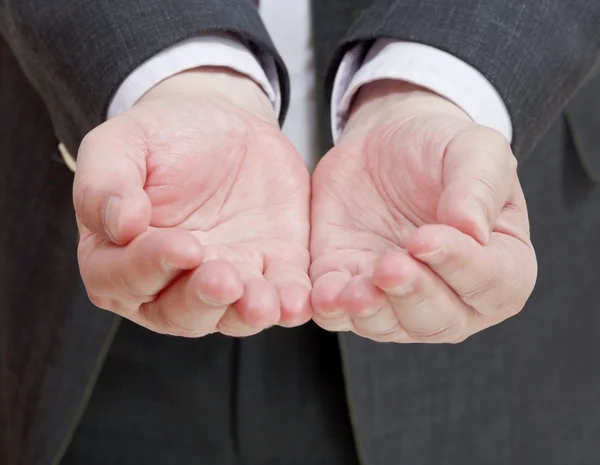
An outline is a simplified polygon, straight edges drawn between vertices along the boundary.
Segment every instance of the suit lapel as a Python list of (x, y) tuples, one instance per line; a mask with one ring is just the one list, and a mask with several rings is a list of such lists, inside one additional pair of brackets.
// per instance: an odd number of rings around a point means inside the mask
[(575, 147), (583, 167), (589, 178), (600, 185), (600, 148), (598, 145), (598, 128), (600, 128), (600, 73), (600, 66), (598, 66), (595, 73), (590, 77), (590, 81), (580, 90), (570, 103), (566, 109), (566, 118)]
[(57, 456), (84, 402), (86, 390), (96, 371), (115, 317), (92, 306), (81, 281), (77, 264), (77, 232), (72, 202), (72, 175), (60, 160), (57, 149), (57, 142), (44, 104), (29, 84), (8, 46), (0, 38), (0, 118), (2, 153), (0, 157), (0, 217), (6, 220), (0, 229), (0, 464), (7, 465), (23, 464), (50, 465)]

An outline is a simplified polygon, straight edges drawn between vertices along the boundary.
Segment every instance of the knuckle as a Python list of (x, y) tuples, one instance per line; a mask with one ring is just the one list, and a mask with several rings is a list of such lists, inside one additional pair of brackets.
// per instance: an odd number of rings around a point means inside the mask
[(87, 179), (82, 177), (81, 175), (76, 175), (73, 186), (73, 201), (76, 214), (80, 217), (85, 214), (86, 199), (89, 198), (89, 193), (91, 186)]
[(90, 256), (93, 250), (94, 245), (91, 241), (92, 237), (90, 234), (85, 236), (80, 236), (78, 245), (77, 250), (77, 258), (79, 266), (79, 270), (83, 280), (87, 287), (87, 282), (93, 275), (93, 267), (89, 264), (91, 263)]
[(498, 295), (500, 290), (503, 286), (498, 274), (494, 274), (486, 279), (482, 280), (475, 286), (466, 291), (461, 294), (461, 299), (465, 304), (474, 308), (483, 313), (487, 313), (485, 308), (487, 301), (488, 302)]
[(189, 328), (180, 324), (161, 312), (160, 315), (163, 315), (158, 324), (161, 333), (172, 336), (186, 338), (191, 338), (189, 339), (204, 337), (212, 332), (204, 328)]
[(217, 327), (218, 332), (226, 336), (239, 338), (240, 337), (248, 337), (260, 333), (263, 329), (258, 329), (247, 327), (242, 329), (238, 328), (234, 328), (226, 323), (220, 322)]
[(360, 325), (354, 324), (352, 332), (359, 336), (373, 340), (379, 342), (390, 341), (395, 339), (398, 333), (397, 327), (390, 328), (389, 330), (377, 331), (364, 328)]
[(505, 319), (511, 318), (519, 314), (523, 310), (525, 306), (525, 302), (520, 303), (512, 302), (514, 303), (509, 303), (499, 306), (498, 313)]
[(452, 318), (442, 324), (431, 330), (425, 330), (421, 329), (417, 330), (413, 329), (407, 329), (407, 332), (415, 341), (423, 343), (454, 343), (463, 340), (465, 332), (464, 330), (465, 325), (462, 319)]
[(488, 315), (495, 314), (502, 317), (502, 320), (515, 316), (522, 311), (533, 289), (534, 284), (529, 282), (533, 280), (525, 279), (521, 280), (516, 278), (519, 274), (514, 273), (515, 278), (511, 279), (502, 280), (497, 277), (491, 278), (487, 280), (477, 287), (461, 295), (461, 300), (466, 304), (477, 310), (481, 314)]
[(510, 274), (513, 278), (506, 281), (503, 285), (501, 295), (505, 299), (498, 307), (497, 312), (505, 318), (513, 317), (519, 314), (525, 307), (535, 287), (537, 276), (537, 263), (535, 256), (525, 265), (518, 266), (516, 263), (515, 267)]
[(326, 316), (326, 314), (319, 314), (313, 316), (313, 320), (318, 326), (327, 331), (336, 332), (345, 332), (350, 330), (351, 325), (347, 319), (343, 317), (336, 317)]
[(132, 304), (119, 299), (108, 299), (108, 306), (109, 306), (108, 310), (114, 313), (125, 317), (135, 312), (135, 308), (137, 308), (137, 304)]
[(471, 335), (461, 335), (454, 339), (455, 340), (448, 341), (449, 344), (456, 345), (460, 344), (464, 342), (469, 339)]
[(473, 137), (474, 137), (482, 141), (487, 146), (492, 147), (504, 153), (511, 152), (511, 146), (509, 141), (502, 133), (495, 129), (487, 126), (480, 125), (476, 125), (473, 129)]
[(394, 342), (398, 343), (408, 341), (408, 336), (404, 330), (399, 322), (387, 330), (381, 331), (371, 335), (369, 337), (377, 342), (384, 343)]
[(110, 310), (110, 305), (108, 300), (103, 298), (98, 295), (94, 294), (88, 292), (87, 297), (88, 295), (88, 300), (95, 306), (101, 309), (108, 310)]
[(495, 157), (501, 157), (500, 160), (506, 161), (510, 170), (517, 170), (517, 161), (513, 154), (510, 141), (501, 133), (497, 130), (483, 125), (472, 125), (460, 132), (454, 141), (464, 147), (476, 147)]
[(117, 269), (111, 269), (105, 278), (107, 288), (111, 289), (111, 292), (116, 295), (123, 296), (123, 300), (141, 303), (154, 300), (153, 296), (149, 296), (140, 289), (130, 275)]

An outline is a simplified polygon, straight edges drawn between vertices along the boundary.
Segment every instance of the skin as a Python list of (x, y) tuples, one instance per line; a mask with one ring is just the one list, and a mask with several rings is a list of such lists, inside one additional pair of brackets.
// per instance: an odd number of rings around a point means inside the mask
[(536, 258), (530, 239), (527, 207), (517, 175), (517, 163), (505, 138), (493, 130), (474, 124), (465, 113), (444, 98), (414, 86), (396, 81), (378, 81), (361, 89), (342, 138), (320, 163), (313, 177), (311, 255), (312, 300), (315, 322), (331, 331), (349, 331), (380, 342), (415, 343), (456, 343), (519, 312), (532, 292), (537, 274)]
[(276, 324), (288, 327), (302, 325), (312, 318), (327, 331), (350, 331), (379, 342), (458, 342), (519, 312), (533, 289), (536, 273), (536, 257), (530, 241), (527, 211), (509, 144), (500, 134), (473, 123), (459, 108), (438, 95), (410, 85), (391, 81), (377, 81), (361, 89), (340, 142), (320, 162), (311, 180), (299, 154), (280, 131), (270, 102), (255, 82), (226, 69), (204, 68), (176, 75), (155, 87), (133, 108), (96, 128), (84, 140), (79, 151), (73, 197), (80, 231), (79, 260), (83, 280), (93, 303), (159, 333), (196, 338), (217, 332), (233, 336), (249, 336)]
[(202, 69), (178, 75), (156, 86), (135, 107), (98, 127), (86, 137), (80, 148), (74, 187), (74, 200), (80, 228), (79, 261), (83, 280), (93, 303), (159, 333), (192, 337), (218, 332), (233, 336), (248, 336), (276, 324), (291, 326), (304, 323), (311, 318), (308, 244), (310, 179), (299, 154), (280, 132), (270, 101), (253, 81), (222, 69)]

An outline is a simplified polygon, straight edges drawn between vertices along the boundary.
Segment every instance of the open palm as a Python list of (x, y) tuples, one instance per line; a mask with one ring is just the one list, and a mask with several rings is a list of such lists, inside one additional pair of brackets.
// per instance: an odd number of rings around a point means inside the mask
[[(80, 151), (75, 189), (75, 201), (81, 222), (80, 262), (85, 283), (96, 304), (120, 314), (156, 331), (189, 336), (199, 336), (217, 331), (236, 336), (252, 334), (274, 324), (297, 325), (310, 319), (308, 266), (309, 210), (309, 177), (300, 157), (272, 120), (260, 117), (218, 96), (197, 95), (193, 98), (169, 95), (145, 100), (128, 112), (100, 126), (86, 138)], [(106, 184), (98, 183), (98, 157), (106, 154), (99, 175), (112, 179), (110, 188), (120, 193), (117, 207), (110, 205), (114, 214), (98, 218), (95, 212), (104, 210), (89, 204), (94, 200), (114, 202), (115, 195), (107, 194)], [(133, 171), (139, 180), (137, 188), (123, 187), (118, 180)], [(107, 240), (103, 230), (120, 230)]]
[(348, 130), (338, 145), (327, 154), (318, 166), (313, 178), (312, 231), (311, 241), (314, 319), (325, 329), (352, 332), (379, 341), (408, 342), (457, 342), (514, 314), (521, 309), (532, 288), (536, 271), (535, 256), (530, 242), (526, 207), (516, 174), (516, 165), (506, 141), (492, 131), (478, 126), (454, 111), (429, 111), (420, 106), (415, 112), (392, 111), (386, 118), (368, 117)]

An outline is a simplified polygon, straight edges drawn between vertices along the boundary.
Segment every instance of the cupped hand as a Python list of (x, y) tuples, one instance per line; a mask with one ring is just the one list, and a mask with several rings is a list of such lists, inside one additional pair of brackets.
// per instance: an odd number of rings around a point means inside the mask
[(517, 164), (507, 139), (491, 129), (474, 124), (462, 110), (442, 97), (409, 84), (390, 81), (379, 81), (368, 85), (361, 90), (341, 140), (320, 162), (313, 177), (311, 256), (312, 300), (315, 322), (331, 331), (350, 331), (379, 342), (458, 342), (519, 312), (532, 292), (537, 272), (536, 258), (530, 239), (527, 207), (517, 175)]
[(310, 178), (299, 155), (280, 131), (270, 102), (256, 83), (229, 70), (205, 68), (177, 75), (156, 86), (136, 106), (95, 129), (84, 140), (79, 150), (73, 195), (80, 231), (79, 258), (81, 273), (90, 298), (97, 306), (111, 311), (159, 333), (195, 337), (217, 332), (235, 336), (248, 336), (276, 324), (294, 326), (310, 320), (310, 281), (308, 277), (309, 206)]

